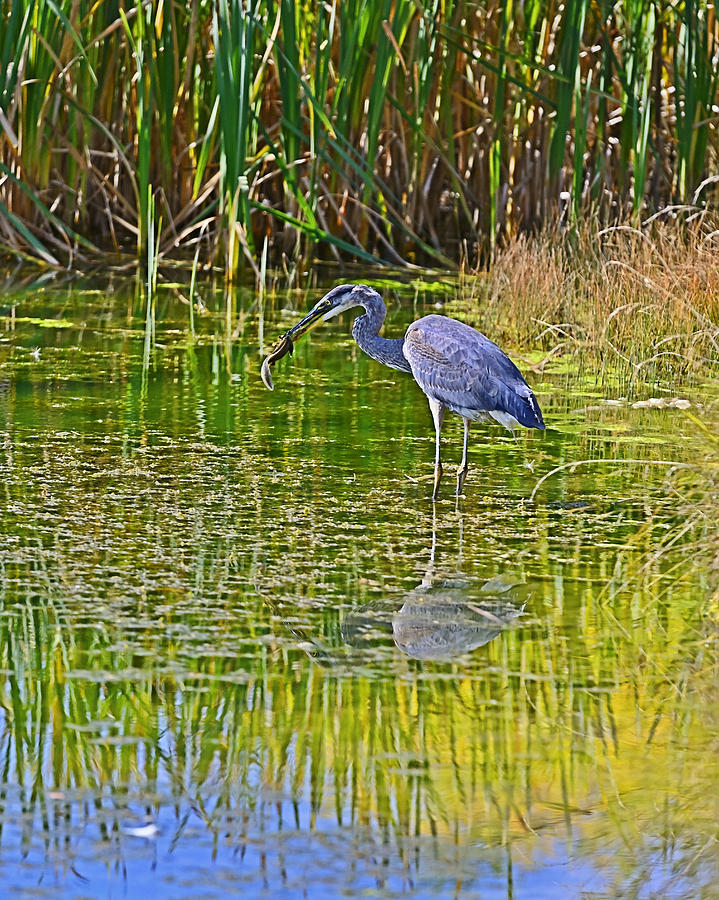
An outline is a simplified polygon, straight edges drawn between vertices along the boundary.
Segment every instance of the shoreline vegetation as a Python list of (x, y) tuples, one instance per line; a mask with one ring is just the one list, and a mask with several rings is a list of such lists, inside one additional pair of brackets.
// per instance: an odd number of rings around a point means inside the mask
[[(436, 0), (296, 4), (290, 0), (191, 0), (187, 3), (10, 0), (0, 14), (0, 257), (64, 272), (136, 271), (143, 294), (175, 280), (175, 266), (190, 270), (189, 328), (204, 308), (199, 289), (203, 274), (211, 284), (255, 281), (261, 293), (302, 292), (317, 285), (317, 264), (346, 268), (345, 279), (387, 284), (382, 265), (402, 279), (422, 270), (441, 285), (445, 310), (470, 321), (507, 347), (531, 349), (529, 363), (537, 374), (572, 363), (609, 373), (631, 392), (634, 382), (680, 385), (716, 377), (719, 351), (719, 28), (714, 6), (705, 1), (672, 6), (623, 0), (613, 6), (573, 0), (560, 6), (537, 0), (518, 8)], [(233, 292), (226, 290), (226, 321), (234, 319)], [(154, 322), (154, 304), (147, 300), (147, 322)]]
[[(715, 206), (719, 190), (719, 27), (714, 6), (706, 1), (673, 5), (625, 0), (614, 5), (577, 0), (558, 6), (545, 0), (514, 6), (431, 0), (303, 4), (238, 0), (145, 3), (11, 0), (0, 14), (0, 253), (48, 266), (82, 271), (98, 261), (137, 261), (151, 271), (157, 261), (187, 259), (236, 279), (244, 267), (260, 280), (269, 266), (281, 267), (297, 279), (315, 260), (481, 270), (527, 234), (570, 232), (591, 219), (600, 229), (626, 223), (651, 235), (658, 220), (673, 218), (693, 241), (695, 216)], [(717, 234), (704, 228), (704, 238), (716, 246)]]
[(502, 249), (487, 273), (468, 273), (460, 278), (460, 302), (468, 309), (481, 309), (482, 324), (500, 343), (543, 350), (543, 359), (533, 367), (540, 371), (563, 356), (585, 357), (589, 364), (621, 374), (628, 388), (636, 381), (650, 380), (660, 374), (673, 383), (719, 375), (719, 233), (714, 222), (701, 215), (687, 228), (674, 221), (653, 223), (651, 234), (627, 224), (599, 230), (595, 222), (579, 223), (570, 236), (548, 229), (535, 236), (519, 236)]

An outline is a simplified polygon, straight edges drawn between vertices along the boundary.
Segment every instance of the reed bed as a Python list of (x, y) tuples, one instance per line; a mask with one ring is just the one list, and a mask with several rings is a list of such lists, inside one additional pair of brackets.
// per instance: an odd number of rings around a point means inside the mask
[(284, 265), (291, 273), (317, 258), (428, 265), (483, 264), (513, 237), (551, 223), (569, 225), (589, 212), (604, 225), (630, 219), (637, 225), (657, 211), (680, 203), (700, 208), (717, 200), (719, 35), (715, 6), (707, 0), (672, 5), (648, 0), (532, 2), (523, 5), (405, 0), (333, 0), (324, 4), (264, 3), (259, 0), (191, 0), (187, 3), (66, 0), (9, 0), (0, 11), (0, 248), (48, 266), (84, 268), (103, 253), (147, 259), (198, 258), (233, 276), (241, 266)]
[(627, 393), (638, 383), (662, 381), (662, 390), (672, 390), (719, 375), (719, 233), (716, 220), (704, 214), (686, 225), (669, 216), (669, 221), (656, 220), (643, 229), (626, 224), (601, 229), (595, 219), (580, 223), (569, 233), (552, 226), (531, 237), (519, 235), (500, 250), (493, 266), (486, 273), (466, 272), (459, 277), (457, 297), (448, 310), (472, 322), (502, 344), (534, 349), (542, 357), (531, 359), (537, 372), (570, 366), (574, 371), (589, 365), (604, 378), (622, 382)]

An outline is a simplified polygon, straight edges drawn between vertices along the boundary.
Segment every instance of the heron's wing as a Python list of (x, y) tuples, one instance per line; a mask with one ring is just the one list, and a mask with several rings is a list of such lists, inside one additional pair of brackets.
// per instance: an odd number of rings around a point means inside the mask
[(413, 323), (406, 332), (403, 351), (411, 367), (414, 378), (425, 393), (451, 410), (467, 415), (469, 411), (508, 414), (527, 427), (544, 427), (539, 405), (518, 369), (499, 347), (478, 331), (454, 319), (438, 315), (429, 315)]

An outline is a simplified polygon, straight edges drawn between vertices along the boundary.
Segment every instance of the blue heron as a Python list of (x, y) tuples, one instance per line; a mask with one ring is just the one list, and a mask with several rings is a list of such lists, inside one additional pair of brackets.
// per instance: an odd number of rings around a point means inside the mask
[(517, 367), (497, 345), (475, 329), (453, 318), (435, 314), (424, 316), (410, 325), (403, 338), (389, 339), (378, 336), (386, 316), (386, 306), (377, 291), (367, 285), (343, 284), (332, 289), (316, 303), (304, 318), (283, 335), (262, 366), (262, 378), (268, 388), (273, 388), (269, 367), (278, 359), (291, 352), (294, 341), (316, 325), (352, 308), (363, 307), (366, 312), (353, 322), (352, 334), (359, 347), (372, 358), (392, 368), (411, 374), (427, 397), (435, 426), (436, 442), (433, 500), (437, 498), (443, 470), (440, 455), (441, 429), (446, 409), (459, 414), (464, 420), (463, 456), (457, 475), (456, 495), (460, 495), (468, 472), (468, 442), (471, 421), (495, 420), (510, 430), (520, 425), (530, 428), (545, 429), (542, 414), (536, 399)]

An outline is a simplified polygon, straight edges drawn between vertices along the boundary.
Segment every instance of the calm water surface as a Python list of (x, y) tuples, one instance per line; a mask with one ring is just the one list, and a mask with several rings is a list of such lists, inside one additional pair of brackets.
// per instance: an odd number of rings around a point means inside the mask
[[(3, 896), (213, 898), (233, 896), (431, 898), (716, 897), (719, 874), (719, 674), (711, 563), (702, 552), (703, 518), (692, 514), (692, 473), (664, 462), (693, 463), (707, 452), (700, 432), (682, 410), (604, 405), (622, 392), (611, 380), (569, 375), (575, 363), (527, 376), (542, 402), (548, 429), (512, 437), (495, 425), (474, 428), (466, 495), (455, 504), (451, 472), (461, 453), (461, 421), (447, 421), (443, 499), (433, 508), (430, 498), (434, 440), (428, 406), (412, 380), (367, 359), (352, 343), (348, 316), (317, 331), (276, 367), (274, 394), (259, 381), (258, 305), (253, 296), (237, 295), (229, 317), (212, 297), (188, 338), (188, 308), (168, 289), (158, 296), (154, 333), (146, 332), (144, 306), (126, 291), (43, 290), (0, 298), (0, 860)], [(263, 334), (270, 343), (296, 315), (298, 301), (279, 299), (264, 309)], [(390, 311), (389, 335), (425, 311), (410, 300)]]

